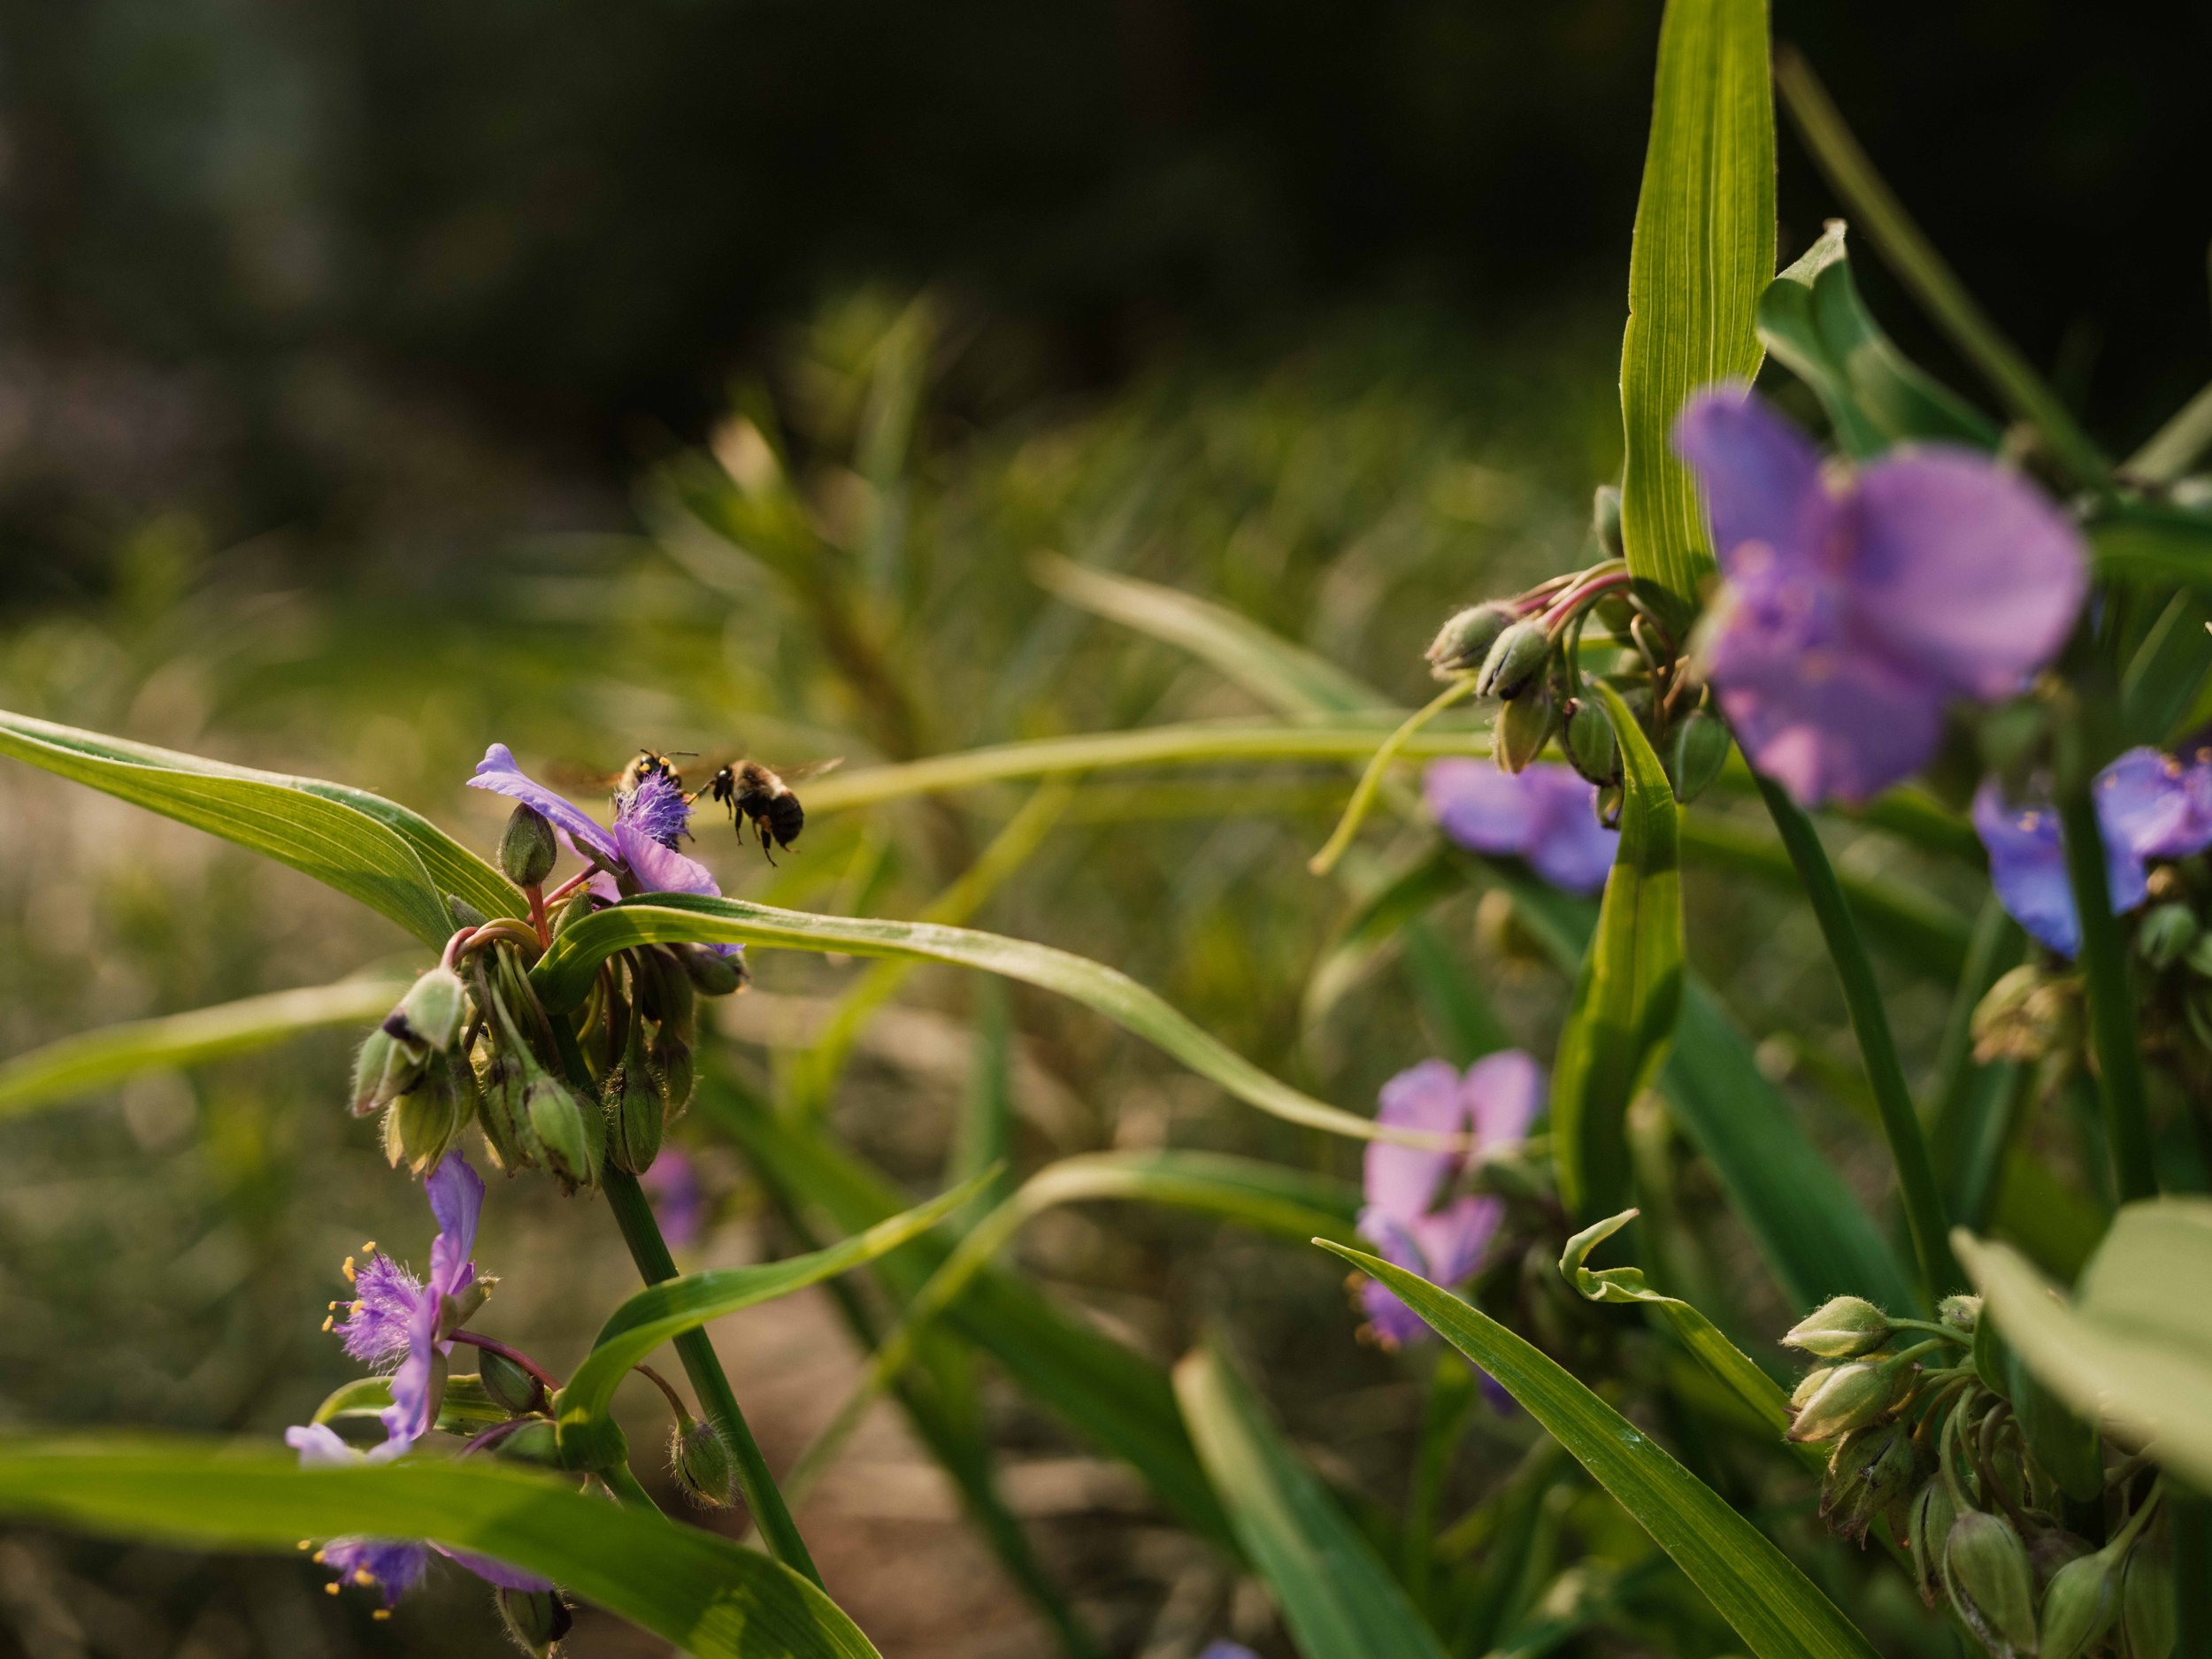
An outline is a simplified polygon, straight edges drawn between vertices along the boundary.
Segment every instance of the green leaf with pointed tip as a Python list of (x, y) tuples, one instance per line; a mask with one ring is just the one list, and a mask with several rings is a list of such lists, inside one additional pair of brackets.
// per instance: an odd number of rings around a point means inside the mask
[(70, 1529), (187, 1547), (294, 1553), (298, 1539), (354, 1535), (424, 1540), (509, 1563), (552, 1580), (701, 1659), (872, 1659), (878, 1650), (826, 1594), (780, 1563), (704, 1530), (581, 1494), (559, 1480), (484, 1459), (303, 1470), (291, 1455), (257, 1444), (152, 1435), (0, 1440), (0, 1514)]
[(407, 989), (407, 980), (363, 979), (273, 994), (172, 1016), (135, 1021), (65, 1037), (0, 1064), (0, 1118), (24, 1113), (90, 1093), (148, 1071), (189, 1067), (265, 1048), (307, 1031), (334, 1025), (364, 1025), (383, 1018)]
[(1187, 1356), (1174, 1368), (1175, 1390), (1185, 1421), (1246, 1551), (1269, 1589), (1304, 1659), (1443, 1659), (1443, 1650), (1394, 1578), (1329, 1492), (1288, 1447), (1263, 1405), (1220, 1353), (1204, 1348)]
[(1294, 717), (1392, 710), (1392, 700), (1332, 662), (1217, 603), (1178, 589), (1082, 565), (1061, 557), (1044, 555), (1033, 565), (1039, 582), (1070, 603), (1187, 650), (1280, 713)]
[(1628, 1104), (1655, 1072), (1664, 1055), (1679, 1006), (1684, 939), (1678, 865), (1678, 809), (1661, 764), (1626, 705), (1610, 687), (1599, 686), (1620, 739), (1624, 788), (1620, 841), (1555, 1057), (1551, 1095), (1554, 1144), (1562, 1195), (1578, 1215), (1601, 1215), (1622, 1208), (1630, 1178), (1624, 1126)]
[(564, 1441), (580, 1431), (588, 1433), (608, 1414), (617, 1387), (632, 1368), (664, 1342), (719, 1317), (804, 1288), (867, 1263), (919, 1236), (982, 1190), (992, 1177), (989, 1172), (826, 1248), (781, 1261), (687, 1274), (653, 1285), (628, 1299), (606, 1320), (588, 1353), (555, 1401)]
[(1230, 1050), (1151, 991), (1117, 970), (1052, 947), (964, 928), (925, 923), (835, 917), (781, 910), (731, 899), (654, 895), (602, 910), (561, 933), (532, 972), (532, 983), (549, 1009), (572, 1008), (588, 993), (599, 964), (616, 951), (643, 942), (726, 942), (942, 962), (1018, 979), (1082, 1003), (1148, 1041), (1241, 1100), (1279, 1118), (1350, 1137), (1434, 1145), (1440, 1137), (1395, 1130), (1305, 1095)]
[(1717, 381), (1751, 381), (1763, 357), (1753, 323), (1758, 299), (1775, 273), (1775, 148), (1765, 0), (1669, 0), (1661, 27), (1651, 127), (1633, 234), (1621, 377), (1625, 449), (1621, 527), (1630, 571), (1690, 605), (1715, 565), (1692, 479), (1671, 450), (1672, 424), (1692, 394)]
[[(457, 1373), (448, 1376), (435, 1426), (442, 1432), (470, 1436), (508, 1419), (513, 1415), (489, 1396), (478, 1373)], [(392, 1403), (389, 1377), (372, 1376), (355, 1379), (328, 1394), (310, 1420), (315, 1425), (373, 1419)]]
[(492, 868), (414, 812), (366, 792), (316, 780), (259, 772), (0, 711), (0, 752), (219, 836), (308, 874), (393, 920), (426, 942), (442, 945), (456, 927), (443, 895), (455, 895), (488, 916), (526, 916), (523, 897)]
[(1953, 1244), (2006, 1341), (2021, 1363), (2065, 1403), (2093, 1422), (2101, 1416), (2140, 1440), (2151, 1456), (2201, 1488), (2212, 1488), (2212, 1336), (2203, 1314), (2212, 1304), (2212, 1200), (2193, 1196), (2142, 1201), (2124, 1206), (2082, 1275), (2070, 1303), (2013, 1248), (1955, 1232)]
[(1323, 1247), (1379, 1279), (1456, 1348), (1510, 1393), (1648, 1532), (1743, 1640), (1755, 1659), (1873, 1659), (1875, 1651), (1857, 1629), (1778, 1548), (1712, 1490), (1555, 1363), (1479, 1310), (1417, 1277), (1366, 1253), (1324, 1242)]
[(1850, 455), (1863, 459), (1894, 444), (1915, 440), (1947, 441), (1994, 449), (2002, 434), (1997, 425), (1906, 359), (1876, 323), (1857, 293), (1845, 243), (1845, 221), (1832, 219), (1810, 250), (1774, 278), (1760, 299), (1756, 317), (1759, 337), (1775, 356), (1813, 389), (1828, 414), (1839, 444)]

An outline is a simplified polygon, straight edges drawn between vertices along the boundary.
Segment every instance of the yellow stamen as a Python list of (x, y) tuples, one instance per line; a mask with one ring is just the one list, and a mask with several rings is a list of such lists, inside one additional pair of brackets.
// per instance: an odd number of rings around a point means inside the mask
[(325, 1562), (325, 1552), (319, 1549), (315, 1551), (311, 1558), (312, 1562), (319, 1565)]
[(334, 1596), (339, 1595), (341, 1586), (336, 1581), (327, 1582), (324, 1587), (326, 1594)]
[(335, 1323), (334, 1316), (326, 1316), (320, 1327), (325, 1333), (332, 1331)]
[(377, 1248), (376, 1240), (371, 1240), (365, 1242), (362, 1247), (362, 1254), (365, 1256), (374, 1253)]
[(388, 1609), (380, 1608), (373, 1611), (372, 1616), (373, 1619), (380, 1621), (388, 1620), (391, 1617), (391, 1613)]
[(303, 1539), (297, 1541), (296, 1548), (303, 1552), (312, 1548), (311, 1540)]
[(373, 1586), (376, 1581), (373, 1574), (364, 1567), (357, 1567), (352, 1576), (352, 1580), (355, 1584), (365, 1586)]
[(357, 1276), (355, 1258), (349, 1255), (342, 1264), (342, 1272), (349, 1284), (356, 1281)]

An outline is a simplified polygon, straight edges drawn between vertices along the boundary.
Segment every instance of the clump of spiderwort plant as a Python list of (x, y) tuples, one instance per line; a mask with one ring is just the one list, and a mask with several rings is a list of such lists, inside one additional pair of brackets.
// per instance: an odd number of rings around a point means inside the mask
[[(1786, 1334), (1783, 1342), (1817, 1362), (1792, 1394), (1790, 1440), (1830, 1448), (1819, 1510), (1834, 1532), (1861, 1543), (1878, 1525), (1910, 1554), (1916, 1585), (1931, 1607), (1942, 1599), (1995, 1659), (2070, 1659), (2120, 1643), (2127, 1577), (2170, 1573), (2160, 1525), (2163, 1486), (2138, 1456), (2115, 1455), (2009, 1357), (1976, 1296), (1947, 1297), (1934, 1322), (1892, 1317), (1864, 1299), (1842, 1295), (1825, 1303)], [(2128, 1659), (2166, 1659), (2172, 1635), (2147, 1613), (2125, 1636)]]

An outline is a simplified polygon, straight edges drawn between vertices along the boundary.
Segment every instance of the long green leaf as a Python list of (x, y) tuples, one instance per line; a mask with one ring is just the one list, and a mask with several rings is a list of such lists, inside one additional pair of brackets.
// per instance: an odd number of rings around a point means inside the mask
[(521, 895), (492, 868), (415, 813), (367, 792), (316, 780), (259, 772), (0, 711), (0, 752), (218, 835), (308, 874), (388, 918), (426, 942), (442, 945), (455, 927), (443, 895), (454, 894), (488, 916), (524, 916), (527, 910)]
[(502, 1560), (545, 1577), (702, 1659), (869, 1659), (878, 1651), (826, 1594), (776, 1561), (705, 1531), (580, 1494), (557, 1479), (481, 1460), (307, 1470), (277, 1450), (198, 1439), (150, 1436), (0, 1440), (0, 1511), (41, 1524), (187, 1547), (293, 1552), (298, 1538), (354, 1535), (424, 1539)]
[(1182, 1359), (1174, 1371), (1175, 1391), (1195, 1445), (1256, 1570), (1267, 1586), (1304, 1659), (1443, 1659), (1443, 1649), (1385, 1566), (1322, 1484), (1286, 1445), (1262, 1404), (1219, 1353), (1204, 1348)]
[(270, 1047), (303, 1032), (329, 1026), (363, 1025), (383, 1017), (407, 988), (406, 980), (362, 979), (263, 995), (171, 1016), (135, 1021), (64, 1037), (0, 1064), (0, 1118), (23, 1113), (101, 1089), (147, 1071), (190, 1067)]
[(1604, 890), (1597, 926), (1579, 972), (1574, 1002), (1562, 1033), (1553, 1075), (1551, 1112), (1562, 1196), (1578, 1215), (1603, 1215), (1621, 1209), (1630, 1181), (1623, 1125), (1627, 1106), (1660, 1065), (1678, 1011), (1684, 947), (1676, 803), (1658, 759), (1617, 692), (1600, 686), (1620, 739), (1625, 787), (1619, 847)]
[(617, 1387), (632, 1368), (665, 1341), (719, 1317), (795, 1292), (865, 1263), (918, 1237), (980, 1191), (989, 1179), (987, 1174), (822, 1250), (772, 1263), (687, 1274), (654, 1285), (631, 1297), (611, 1315), (556, 1402), (563, 1438), (588, 1437), (606, 1417)]
[(2120, 503), (2089, 524), (2092, 555), (2098, 573), (2112, 579), (2162, 585), (2183, 585), (2201, 591), (2212, 587), (2212, 518), (2178, 508), (2147, 503)]
[(1089, 567), (1054, 556), (1043, 556), (1032, 565), (1039, 582), (1070, 603), (1187, 650), (1286, 717), (1390, 710), (1392, 700), (1332, 662), (1218, 603), (1172, 588)]
[(941, 962), (997, 974), (1066, 996), (1124, 1026), (1248, 1103), (1280, 1118), (1354, 1138), (1432, 1144), (1455, 1139), (1395, 1130), (1305, 1095), (1231, 1051), (1148, 989), (1118, 971), (1056, 948), (973, 930), (931, 924), (814, 915), (732, 900), (662, 895), (608, 908), (560, 933), (532, 972), (533, 984), (549, 1008), (572, 1008), (588, 992), (599, 963), (618, 950), (642, 942), (727, 942)]
[(2002, 435), (1995, 424), (1903, 357), (1877, 324), (1858, 295), (1847, 250), (1845, 221), (1831, 219), (1815, 244), (1770, 283), (1757, 308), (1758, 334), (1768, 349), (1819, 396), (1841, 447), (1855, 457), (1868, 457), (1896, 443), (1916, 440), (1947, 441), (1993, 449)]
[(1671, 450), (1671, 426), (1688, 396), (1712, 382), (1753, 379), (1763, 354), (1753, 326), (1756, 306), (1775, 270), (1775, 153), (1765, 0), (1669, 0), (1661, 28), (1651, 127), (1631, 253), (1628, 320), (1624, 340), (1621, 376), (1625, 449), (1622, 509), (1624, 549), (1632, 572), (1691, 604), (1714, 563), (1692, 480)]
[(2212, 1488), (2212, 1335), (2204, 1315), (2212, 1303), (2212, 1199), (2161, 1198), (2125, 1205), (2085, 1271), (2070, 1304), (2010, 1247), (1978, 1240), (1960, 1229), (1952, 1242), (2008, 1343), (2031, 1372), (2087, 1420), (2104, 1417), (2142, 1441), (2148, 1455), (2203, 1488)]
[(1875, 1651), (1857, 1629), (1775, 1545), (1662, 1448), (1549, 1358), (1487, 1316), (1426, 1281), (1371, 1255), (1323, 1241), (1323, 1247), (1379, 1279), (1448, 1340), (1510, 1393), (1650, 1534), (1739, 1634), (1756, 1659), (1873, 1659)]

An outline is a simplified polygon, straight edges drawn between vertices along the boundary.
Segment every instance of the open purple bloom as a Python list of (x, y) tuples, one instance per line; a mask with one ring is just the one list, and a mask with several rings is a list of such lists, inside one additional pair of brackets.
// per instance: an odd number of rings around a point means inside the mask
[(692, 1160), (680, 1146), (666, 1143), (639, 1181), (647, 1193), (667, 1243), (673, 1248), (686, 1248), (695, 1243), (703, 1230), (709, 1207)]
[[(2151, 748), (2126, 751), (2100, 773), (2092, 790), (2107, 858), (2107, 879), (2115, 912), (2124, 912), (2144, 902), (2147, 859), (2185, 857), (2212, 844), (2212, 756), (2202, 756), (2189, 766)], [(2070, 881), (2057, 812), (2046, 803), (2008, 806), (1997, 780), (1990, 779), (1978, 790), (1971, 816), (1989, 855), (1992, 882), (2006, 910), (2032, 937), (2070, 959), (2079, 949), (2081, 926)]]
[(440, 1362), (452, 1348), (450, 1334), (472, 1310), (477, 1275), (471, 1256), (486, 1187), (460, 1152), (444, 1156), (426, 1180), (426, 1193), (440, 1230), (433, 1242), (426, 1283), (386, 1256), (371, 1253), (366, 1267), (352, 1274), (357, 1295), (343, 1322), (332, 1325), (350, 1356), (373, 1366), (392, 1365), (391, 1403), (381, 1415), (389, 1442), (402, 1451), (429, 1432), (436, 1415)]
[(1832, 475), (1805, 435), (1740, 387), (1706, 392), (1687, 403), (1675, 426), (1675, 448), (1699, 476), (1727, 590), (1704, 668), (1748, 757), (1803, 804), (1862, 800), (1921, 769), (1937, 748), (1945, 706), (1955, 698), (1998, 699), (2013, 694), (2061, 648), (2079, 611), (2087, 583), (2085, 552), (2078, 528), (2029, 482), (1975, 450), (1939, 445), (1903, 446), (1847, 478)]
[(603, 827), (572, 803), (522, 773), (507, 745), (492, 743), (467, 784), (526, 803), (547, 818), (580, 856), (599, 865), (604, 879), (594, 878), (593, 889), (610, 900), (626, 895), (657, 891), (718, 896), (718, 887), (706, 868), (675, 849), (686, 830), (691, 810), (680, 788), (666, 778), (650, 774), (618, 800), (614, 825)]
[[(1484, 1057), (1463, 1074), (1447, 1062), (1431, 1059), (1394, 1077), (1381, 1089), (1378, 1123), (1444, 1133), (1472, 1133), (1476, 1148), (1469, 1155), (1375, 1141), (1365, 1148), (1364, 1197), (1357, 1229), (1385, 1258), (1442, 1286), (1453, 1286), (1473, 1276), (1504, 1212), (1500, 1199), (1452, 1192), (1468, 1164), (1525, 1138), (1540, 1107), (1546, 1081), (1541, 1066), (1525, 1051), (1506, 1050)], [(1378, 1337), (1393, 1347), (1426, 1333), (1425, 1324), (1389, 1289), (1371, 1279), (1360, 1287), (1363, 1308)]]
[[(523, 1591), (549, 1591), (555, 1587), (550, 1581), (481, 1555), (417, 1541), (349, 1537), (329, 1540), (312, 1557), (336, 1573), (340, 1582), (380, 1588), (388, 1607), (422, 1582), (434, 1548), (496, 1586)], [(405, 1448), (392, 1440), (365, 1453), (349, 1447), (326, 1425), (288, 1428), (285, 1442), (299, 1453), (302, 1467), (344, 1467), (388, 1462)]]
[(1471, 851), (1523, 857), (1547, 882), (1572, 893), (1593, 894), (1603, 887), (1617, 853), (1619, 833), (1599, 823), (1593, 808), (1598, 790), (1567, 765), (1553, 763), (1532, 764), (1516, 775), (1476, 759), (1449, 758), (1432, 763), (1425, 772), (1424, 789), (1429, 809), (1448, 837)]

